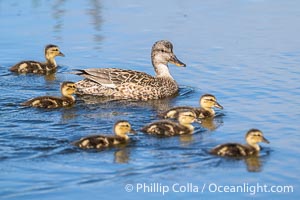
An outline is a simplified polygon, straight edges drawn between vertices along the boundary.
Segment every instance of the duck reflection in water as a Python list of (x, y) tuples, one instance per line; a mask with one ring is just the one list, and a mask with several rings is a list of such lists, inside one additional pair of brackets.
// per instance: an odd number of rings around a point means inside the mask
[(116, 163), (120, 163), (120, 164), (124, 163), (128, 163), (130, 159), (130, 154), (129, 149), (128, 149), (124, 147), (121, 148), (115, 151), (114, 156), (114, 162)]
[(212, 117), (207, 118), (203, 119), (201, 119), (201, 126), (206, 129), (210, 131), (213, 131), (220, 127), (222, 124), (223, 126), (223, 120), (222, 118), (223, 114), (222, 116)]

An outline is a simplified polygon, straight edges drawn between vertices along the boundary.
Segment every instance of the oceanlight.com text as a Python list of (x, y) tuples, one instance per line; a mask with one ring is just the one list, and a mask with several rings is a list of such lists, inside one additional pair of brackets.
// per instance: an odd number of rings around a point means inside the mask
[(164, 195), (168, 193), (203, 193), (207, 192), (212, 193), (247, 193), (251, 195), (254, 195), (258, 193), (290, 193), (294, 192), (294, 187), (291, 185), (273, 185), (258, 183), (255, 184), (251, 183), (243, 183), (239, 185), (228, 185), (213, 183), (205, 183), (201, 184), (189, 183), (183, 183), (185, 184), (180, 183), (168, 184), (158, 183), (145, 183), (125, 184), (124, 188), (126, 192), (149, 193), (160, 193)]

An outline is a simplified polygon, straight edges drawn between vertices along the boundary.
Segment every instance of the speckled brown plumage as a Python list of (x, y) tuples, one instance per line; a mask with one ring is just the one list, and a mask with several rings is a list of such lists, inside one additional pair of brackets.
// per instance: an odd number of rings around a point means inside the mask
[(46, 61), (45, 63), (34, 61), (23, 61), (18, 63), (10, 68), (10, 71), (17, 73), (22, 73), (26, 74), (27, 73), (44, 74), (48, 74), (52, 73), (56, 71), (57, 66), (56, 62), (54, 58), (57, 56), (63, 56), (65, 55), (61, 52), (60, 51), (58, 46), (50, 44), (45, 47), (45, 55)]
[(127, 99), (142, 100), (144, 101), (152, 99), (159, 99), (174, 95), (178, 92), (178, 85), (169, 72), (168, 66), (168, 62), (174, 63), (179, 66), (185, 66), (185, 64), (178, 60), (174, 54), (172, 44), (167, 41), (163, 40), (155, 43), (152, 49), (152, 62), (157, 76), (154, 77), (143, 72), (121, 69), (111, 68), (78, 70), (75, 74), (85, 77), (85, 79), (76, 83), (77, 89), (77, 94), (82, 95), (88, 94), (89, 95), (94, 95), (108, 97), (112, 97), (115, 99)]

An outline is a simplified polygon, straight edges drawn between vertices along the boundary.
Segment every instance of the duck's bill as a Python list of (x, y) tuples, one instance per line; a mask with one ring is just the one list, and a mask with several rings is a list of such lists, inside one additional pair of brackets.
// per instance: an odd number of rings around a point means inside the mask
[(223, 109), (223, 106), (221, 105), (217, 102), (216, 101), (214, 107), (221, 109)]
[(271, 143), (264, 137), (262, 137), (262, 142), (269, 143), (267, 144)]
[(182, 67), (186, 67), (186, 64), (185, 64), (178, 59), (175, 55), (173, 55), (170, 60), (170, 63), (175, 64), (177, 66)]
[(65, 56), (62, 52), (59, 52), (58, 56), (66, 57)]

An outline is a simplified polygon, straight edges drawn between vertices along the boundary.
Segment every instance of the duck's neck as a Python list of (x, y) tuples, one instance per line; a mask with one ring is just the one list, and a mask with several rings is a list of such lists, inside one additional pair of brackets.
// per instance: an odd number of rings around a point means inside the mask
[(260, 146), (256, 143), (249, 143), (247, 144), (253, 148), (258, 152), (260, 151)]
[(155, 70), (157, 78), (158, 77), (167, 77), (173, 79), (173, 78), (170, 73), (167, 64), (163, 64), (161, 63), (157, 64), (153, 63)]
[(129, 136), (125, 134), (116, 134), (117, 136), (122, 138), (126, 140), (126, 141), (129, 140)]
[(71, 95), (67, 95), (63, 94), (63, 97), (69, 99), (73, 102), (75, 102), (75, 97)]
[(182, 125), (189, 129), (191, 134), (192, 134), (194, 130), (194, 126), (192, 124), (188, 123), (181, 123), (181, 125)]
[(57, 64), (54, 58), (55, 57), (50, 57), (46, 56), (46, 61), (47, 65), (53, 67), (51, 68), (56, 68), (57, 66)]
[(208, 111), (211, 115), (212, 116), (216, 115), (215, 114), (215, 112), (212, 108), (208, 107), (201, 107), (205, 110)]

